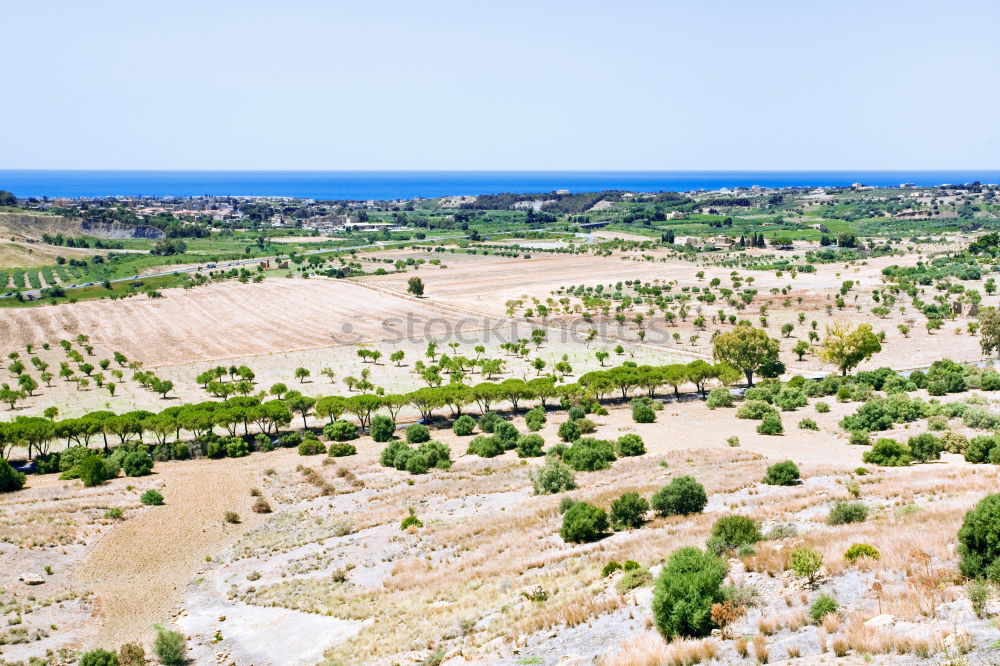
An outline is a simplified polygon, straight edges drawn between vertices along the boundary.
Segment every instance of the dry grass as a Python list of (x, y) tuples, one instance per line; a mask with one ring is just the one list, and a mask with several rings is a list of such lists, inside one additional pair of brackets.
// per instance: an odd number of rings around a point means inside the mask
[(624, 642), (619, 651), (611, 658), (603, 662), (601, 666), (687, 666), (710, 661), (717, 655), (718, 645), (710, 640), (676, 640), (667, 644), (658, 633), (648, 632)]

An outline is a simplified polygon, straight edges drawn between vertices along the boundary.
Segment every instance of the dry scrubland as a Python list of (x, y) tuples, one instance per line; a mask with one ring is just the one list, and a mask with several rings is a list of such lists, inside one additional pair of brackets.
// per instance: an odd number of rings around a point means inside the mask
[[(533, 495), (530, 475), (545, 458), (520, 459), (511, 451), (490, 460), (465, 453), (469, 439), (442, 428), (431, 435), (451, 447), (453, 467), (416, 476), (379, 465), (380, 444), (363, 435), (352, 457), (299, 456), (293, 448), (232, 459), (158, 462), (151, 476), (117, 479), (92, 489), (50, 475), (29, 477), (26, 489), (0, 497), (0, 661), (18, 662), (34, 656), (71, 662), (75, 651), (136, 640), (150, 644), (153, 623), (178, 628), (188, 637), (194, 664), (598, 664), (620, 666), (696, 663), (863, 663), (987, 663), (995, 657), (1000, 602), (988, 601), (984, 619), (977, 618), (956, 565), (955, 534), (967, 509), (998, 488), (998, 469), (946, 453), (940, 462), (896, 468), (861, 467), (864, 447), (848, 445), (838, 422), (860, 404), (829, 399), (830, 412), (818, 412), (815, 401), (784, 416), (785, 436), (758, 435), (755, 420), (735, 419), (731, 408), (711, 410), (687, 388), (679, 402), (667, 391), (655, 423), (635, 423), (621, 404), (594, 419), (600, 439), (636, 433), (645, 441), (645, 455), (618, 459), (608, 470), (576, 473), (577, 490), (556, 495)], [(524, 306), (553, 297), (561, 287), (635, 280), (702, 287), (716, 276), (727, 286), (732, 268), (679, 260), (666, 251), (618, 252), (606, 257), (544, 254), (522, 259), (392, 249), (379, 257), (439, 259), (445, 264), (356, 280), (270, 278), (259, 284), (226, 283), (115, 302), (97, 301), (5, 311), (0, 323), (4, 352), (30, 344), (54, 367), (64, 356), (56, 342), (87, 334), (97, 360), (119, 351), (177, 386), (165, 400), (125, 379), (114, 397), (94, 387), (82, 391), (60, 378), (0, 418), (37, 414), (55, 404), (64, 418), (97, 409), (151, 409), (209, 399), (193, 378), (213, 365), (250, 365), (260, 390), (279, 380), (309, 395), (348, 394), (341, 378), (369, 366), (372, 381), (392, 393), (421, 385), (412, 370), (430, 338), (442, 341), (442, 332), (462, 321), (464, 355), (490, 330), (505, 336), (511, 300), (524, 338), (532, 325), (548, 327), (548, 341), (526, 360), (510, 358), (502, 378), (534, 378), (530, 360), (541, 356), (550, 366), (567, 354), (575, 376), (600, 367), (593, 352), (624, 344), (606, 363), (662, 364), (711, 357), (710, 331), (698, 331), (691, 316), (671, 327), (658, 314), (644, 322), (645, 343), (635, 323), (595, 322), (603, 335), (587, 345), (561, 335), (573, 317), (561, 313), (523, 323)], [(885, 265), (915, 265), (917, 254), (821, 266), (814, 275), (741, 270), (760, 292), (745, 314), (756, 322), (757, 308), (767, 303), (770, 334), (779, 339), (789, 374), (829, 368), (812, 352), (799, 363), (790, 351), (814, 319), (821, 334), (832, 321), (866, 322), (887, 333), (882, 353), (861, 367), (920, 367), (944, 356), (961, 361), (980, 360), (979, 338), (962, 330), (971, 320), (961, 315), (933, 334), (914, 324), (907, 338), (896, 328), (918, 314), (894, 309), (882, 320), (869, 312)], [(743, 614), (708, 638), (665, 643), (653, 627), (650, 581), (677, 547), (704, 545), (716, 519), (735, 512), (758, 520), (767, 537), (749, 554), (730, 553), (727, 583), (742, 590)], [(560, 502), (565, 495), (606, 508), (625, 491), (648, 497), (672, 479), (689, 474), (703, 484), (710, 498), (703, 514), (651, 518), (642, 526), (583, 545), (560, 539)], [(762, 484), (766, 467), (787, 458), (799, 463), (804, 483), (787, 487)], [(812, 584), (789, 571), (791, 553), (802, 547), (817, 550), (824, 562)], [(830, 526), (826, 517), (838, 500), (861, 501), (870, 513), (865, 522)], [(836, 597), (840, 609), (815, 623), (808, 609), (822, 593)], [(566, 412), (551, 412), (539, 435), (552, 447)], [(843, 554), (854, 543), (870, 544), (882, 555), (850, 563)], [(826, 311), (843, 280), (855, 280), (846, 309)], [(901, 439), (928, 429), (922, 419), (880, 434)], [(637, 561), (639, 572), (602, 574), (608, 561)], [(424, 300), (406, 295), (406, 280), (417, 275), (428, 285)], [(138, 496), (149, 488), (163, 492), (164, 506), (142, 506)], [(358, 345), (384, 353), (378, 364), (361, 364)], [(800, 417), (816, 420), (817, 431), (794, 428)], [(484, 342), (488, 355), (500, 356), (499, 337)], [(948, 424), (956, 434), (977, 435), (957, 420)], [(293, 377), (296, 366), (312, 369), (304, 384)], [(387, 358), (396, 349), (407, 353), (399, 368)], [(274, 513), (253, 512), (259, 494)], [(399, 528), (411, 512), (423, 526)], [(318, 373), (324, 366), (336, 371), (335, 384)], [(785, 322), (796, 326), (789, 338), (777, 332)], [(520, 431), (527, 431), (522, 413), (511, 418)], [(226, 511), (237, 512), (239, 523), (222, 520)]]

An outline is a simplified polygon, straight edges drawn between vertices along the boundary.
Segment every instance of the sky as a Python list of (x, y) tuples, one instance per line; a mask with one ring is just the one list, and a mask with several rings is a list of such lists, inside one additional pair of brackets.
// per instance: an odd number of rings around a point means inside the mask
[(697, 170), (710, 169), (997, 169), (1000, 163), (1000, 1), (665, 0), (464, 2), (367, 0), (212, 0), (156, 2), (105, 0), (4, 0), (0, 62), (5, 63), (0, 101), (0, 169), (491, 169)]

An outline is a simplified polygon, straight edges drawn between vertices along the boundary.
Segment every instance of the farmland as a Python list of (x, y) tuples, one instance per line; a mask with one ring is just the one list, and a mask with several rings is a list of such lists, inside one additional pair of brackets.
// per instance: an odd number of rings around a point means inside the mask
[[(316, 664), (603, 664), (607, 666), (702, 663), (989, 661), (1000, 611), (994, 572), (971, 561), (959, 536), (965, 517), (1000, 481), (1000, 375), (990, 364), (1000, 341), (996, 209), (984, 193), (904, 195), (887, 192), (762, 195), (760, 208), (658, 194), (632, 201), (610, 193), (542, 202), (532, 227), (523, 208), (453, 208), (450, 201), (421, 201), (398, 231), (320, 236), (296, 229), (210, 229), (171, 256), (151, 254), (155, 239), (104, 239), (112, 248), (69, 247), (19, 224), (17, 244), (41, 261), (4, 264), (0, 281), (20, 291), (95, 281), (55, 297), (7, 300), (0, 319), (4, 370), (0, 432), (3, 457), (29, 470), (20, 487), (0, 494), (1, 663), (74, 661), (85, 650), (135, 644), (152, 654), (161, 629), (179, 633), (193, 663)], [(701, 615), (675, 626), (662, 610), (684, 557), (719, 575)], [(421, 226), (444, 221), (458, 209), (472, 220), (465, 229)], [(49, 219), (44, 234), (71, 233), (70, 226)], [(883, 235), (870, 231), (883, 212), (892, 221)], [(370, 218), (389, 221), (404, 211), (378, 210)], [(897, 216), (908, 209), (925, 212), (927, 220)], [(240, 259), (256, 264), (206, 267)], [(465, 205), (501, 205), (470, 197)]]

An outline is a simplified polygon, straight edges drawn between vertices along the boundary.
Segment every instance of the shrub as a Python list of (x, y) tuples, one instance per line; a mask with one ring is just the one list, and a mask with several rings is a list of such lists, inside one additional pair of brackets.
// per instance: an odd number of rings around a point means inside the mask
[(231, 437), (226, 445), (226, 452), (227, 456), (232, 458), (248, 456), (250, 452), (248, 443), (243, 438), (237, 437)]
[(934, 459), (939, 459), (942, 451), (944, 447), (939, 438), (930, 433), (924, 433), (909, 438), (908, 443), (911, 455), (916, 461), (923, 462)]
[(453, 424), (452, 427), (454, 434), (461, 436), (466, 436), (471, 435), (475, 428), (475, 420), (470, 416), (466, 414), (463, 414), (456, 419)]
[(567, 412), (567, 418), (574, 421), (586, 417), (586, 412), (583, 407), (579, 406), (572, 406)]
[(495, 436), (477, 436), (468, 444), (467, 453), (477, 455), (481, 457), (489, 458), (497, 456), (503, 453), (504, 449)]
[(576, 421), (568, 420), (560, 425), (558, 429), (558, 435), (560, 439), (566, 442), (572, 442), (580, 438), (581, 432), (580, 428)]
[[(303, 439), (301, 434), (297, 432), (290, 432), (279, 436), (277, 442), (279, 446), (286, 448), (296, 447)], [(327, 434), (325, 426), (324, 433), (329, 439), (329, 434)]]
[(573, 470), (558, 460), (550, 458), (547, 462), (530, 476), (535, 495), (558, 493), (576, 488)]
[(241, 521), (239, 514), (235, 512), (231, 511), (224, 512), (224, 522), (232, 524), (239, 524)]
[(546, 421), (547, 419), (544, 409), (537, 407), (529, 411), (525, 415), (525, 423), (529, 430), (534, 431), (540, 430)]
[(105, 459), (98, 455), (94, 454), (85, 457), (76, 464), (73, 468), (85, 487), (94, 487), (102, 484), (107, 480), (115, 476)]
[(678, 636), (694, 637), (708, 635), (714, 626), (711, 617), (712, 604), (723, 602), (722, 583), (727, 571), (726, 563), (711, 553), (703, 552), (696, 548), (689, 547), (676, 550), (669, 558), (656, 582), (652, 605), (652, 610), (657, 630), (668, 641)]
[(509, 450), (515, 448), (517, 442), (518, 432), (515, 426), (508, 421), (500, 421), (495, 424), (493, 432), (494, 437), (504, 450)]
[(709, 409), (714, 409), (722, 407), (727, 408), (734, 406), (734, 399), (729, 389), (721, 386), (712, 389), (709, 394), (706, 405)]
[(104, 518), (107, 519), (119, 520), (124, 518), (124, 510), (118, 507), (107, 509), (104, 514)]
[(533, 457), (538, 457), (543, 455), (544, 440), (540, 435), (534, 434), (524, 434), (517, 437), (516, 451), (518, 456), (522, 458)]
[(624, 434), (616, 441), (615, 448), (617, 455), (623, 457), (637, 456), (646, 453), (643, 441), (641, 437), (635, 434)]
[(383, 443), (390, 441), (393, 437), (396, 427), (396, 425), (392, 418), (380, 414), (372, 417), (369, 430), (372, 437), (375, 442)]
[(982, 619), (986, 617), (986, 606), (991, 594), (990, 585), (981, 580), (973, 580), (968, 583), (966, 587), (966, 591), (975, 614), (978, 618)]
[(608, 528), (608, 520), (606, 512), (602, 509), (585, 502), (576, 502), (563, 516), (563, 523), (559, 535), (567, 542), (583, 543), (595, 540), (601, 536)]
[(406, 530), (411, 527), (418, 528), (423, 528), (423, 522), (416, 516), (413, 508), (409, 508), (409, 515), (404, 518), (401, 522), (400, 527), (401, 530)]
[(857, 502), (846, 502), (838, 501), (834, 506), (829, 515), (827, 522), (830, 525), (838, 525), (857, 522), (862, 522), (867, 519), (868, 511), (867, 507), (863, 503)]
[(78, 666), (119, 666), (119, 661), (116, 653), (101, 649), (96, 649), (86, 652), (81, 657)]
[(357, 438), (357, 429), (354, 423), (344, 420), (337, 420), (332, 423), (327, 424), (323, 429), (323, 434), (329, 439), (335, 441), (348, 441)]
[(143, 505), (152, 506), (164, 505), (164, 498), (162, 494), (156, 490), (151, 489), (144, 492), (140, 497), (140, 501)]
[(330, 444), (328, 451), (328, 455), (331, 457), (343, 457), (357, 454), (357, 447), (351, 444), (339, 442), (335, 442)]
[(146, 656), (145, 651), (142, 645), (138, 643), (125, 643), (119, 648), (118, 657), (120, 666), (146, 666)]
[(651, 504), (653, 509), (661, 516), (680, 515), (686, 515), (701, 512), (707, 503), (707, 496), (703, 486), (690, 476), (681, 476), (675, 478), (653, 495)]
[(566, 496), (561, 499), (559, 506), (559, 510), (560, 514), (564, 514), (567, 510), (573, 506), (576, 502), (572, 497)]
[(776, 411), (769, 403), (759, 400), (748, 400), (736, 411), (736, 418), (755, 420), (760, 420), (764, 418), (768, 415), (777, 415)]
[(480, 417), (478, 425), (481, 431), (485, 433), (492, 433), (496, 423), (503, 420), (501, 416), (494, 412), (487, 412)]
[(639, 587), (646, 585), (652, 581), (652, 576), (648, 569), (636, 566), (636, 568), (625, 570), (623, 575), (616, 584), (617, 591), (621, 594), (625, 594), (630, 591)]
[(830, 411), (830, 407), (828, 403), (821, 401), (815, 403), (814, 407), (818, 413), (827, 413)]
[(326, 446), (318, 440), (314, 439), (305, 439), (298, 445), (297, 449), (299, 455), (304, 456), (316, 455), (326, 453)]
[(868, 544), (859, 543), (851, 545), (845, 552), (844, 556), (849, 562), (853, 563), (863, 557), (874, 559), (880, 559), (880, 552)]
[(160, 629), (154, 642), (153, 650), (156, 655), (164, 666), (179, 666), (187, 661), (187, 648), (185, 639), (180, 633), (173, 631), (164, 629)]
[(904, 444), (888, 438), (879, 438), (875, 443), (872, 449), (863, 454), (863, 462), (884, 466), (907, 466), (912, 460), (909, 447)]
[(823, 559), (821, 554), (814, 550), (806, 548), (801, 548), (793, 551), (790, 560), (791, 569), (799, 576), (806, 579), (812, 584), (822, 564)]
[(645, 515), (650, 507), (649, 502), (636, 493), (626, 493), (612, 502), (610, 509), (610, 523), (613, 529), (620, 530), (635, 528), (641, 526), (645, 520)]
[(958, 551), (960, 558), (960, 570), (966, 577), (979, 579), (986, 578), (996, 583), (1000, 583), (1000, 494), (993, 494), (985, 497), (977, 503), (975, 507), (967, 513), (958, 532)]
[(257, 433), (254, 438), (254, 446), (257, 451), (268, 452), (273, 451), (276, 446), (269, 435), (262, 433)]
[(805, 393), (800, 389), (786, 386), (779, 391), (774, 400), (774, 404), (778, 406), (783, 411), (793, 411), (798, 408), (806, 406), (808, 403)]
[(13, 492), (21, 489), (25, 482), (25, 475), (12, 468), (6, 459), (0, 458), (0, 492)]
[(822, 594), (814, 601), (810, 607), (809, 612), (810, 619), (815, 623), (819, 623), (826, 616), (837, 611), (839, 604), (834, 598), (826, 594)]
[(600, 440), (589, 438), (582, 438), (575, 441), (563, 454), (563, 461), (576, 471), (594, 471), (602, 469), (607, 469), (616, 458), (614, 451), (614, 443), (607, 440)]
[(126, 454), (122, 461), (122, 466), (124, 471), (127, 476), (132, 477), (144, 476), (150, 474), (154, 464), (151, 456), (144, 451), (139, 450), (135, 450)]
[(210, 458), (215, 459), (220, 459), (226, 456), (226, 450), (221, 441), (216, 438), (214, 438), (207, 441), (204, 446), (205, 455)]
[(800, 484), (800, 472), (794, 461), (789, 460), (777, 463), (768, 467), (763, 483), (770, 485), (790, 486)]
[(737, 515), (722, 516), (714, 522), (708, 543), (710, 550), (720, 555), (727, 551), (753, 545), (762, 540), (759, 523), (745, 516)]
[(996, 436), (989, 435), (975, 437), (970, 440), (964, 453), (965, 460), (972, 463), (983, 463), (988, 461), (992, 451), (996, 447), (998, 440)]
[(597, 428), (597, 424), (593, 421), (587, 418), (582, 418), (575, 421), (575, 422), (580, 431), (581, 435), (585, 434), (589, 434), (595, 432)]
[(940, 438), (944, 450), (950, 453), (960, 454), (964, 454), (969, 444), (969, 439), (958, 433), (951, 431), (945, 431)]
[(635, 423), (650, 423), (655, 422), (656, 417), (655, 412), (650, 404), (643, 402), (638, 402), (633, 404), (632, 409), (632, 417)]
[(258, 513), (262, 514), (271, 513), (272, 510), (270, 504), (262, 497), (257, 497), (254, 502), (252, 506), (252, 510), (254, 513)]
[(779, 416), (776, 414), (767, 414), (761, 421), (756, 430), (758, 434), (771, 435), (783, 435), (783, 426)]
[(616, 561), (610, 561), (603, 567), (602, 572), (602, 577), (606, 577), (617, 571), (622, 570), (622, 565)]

